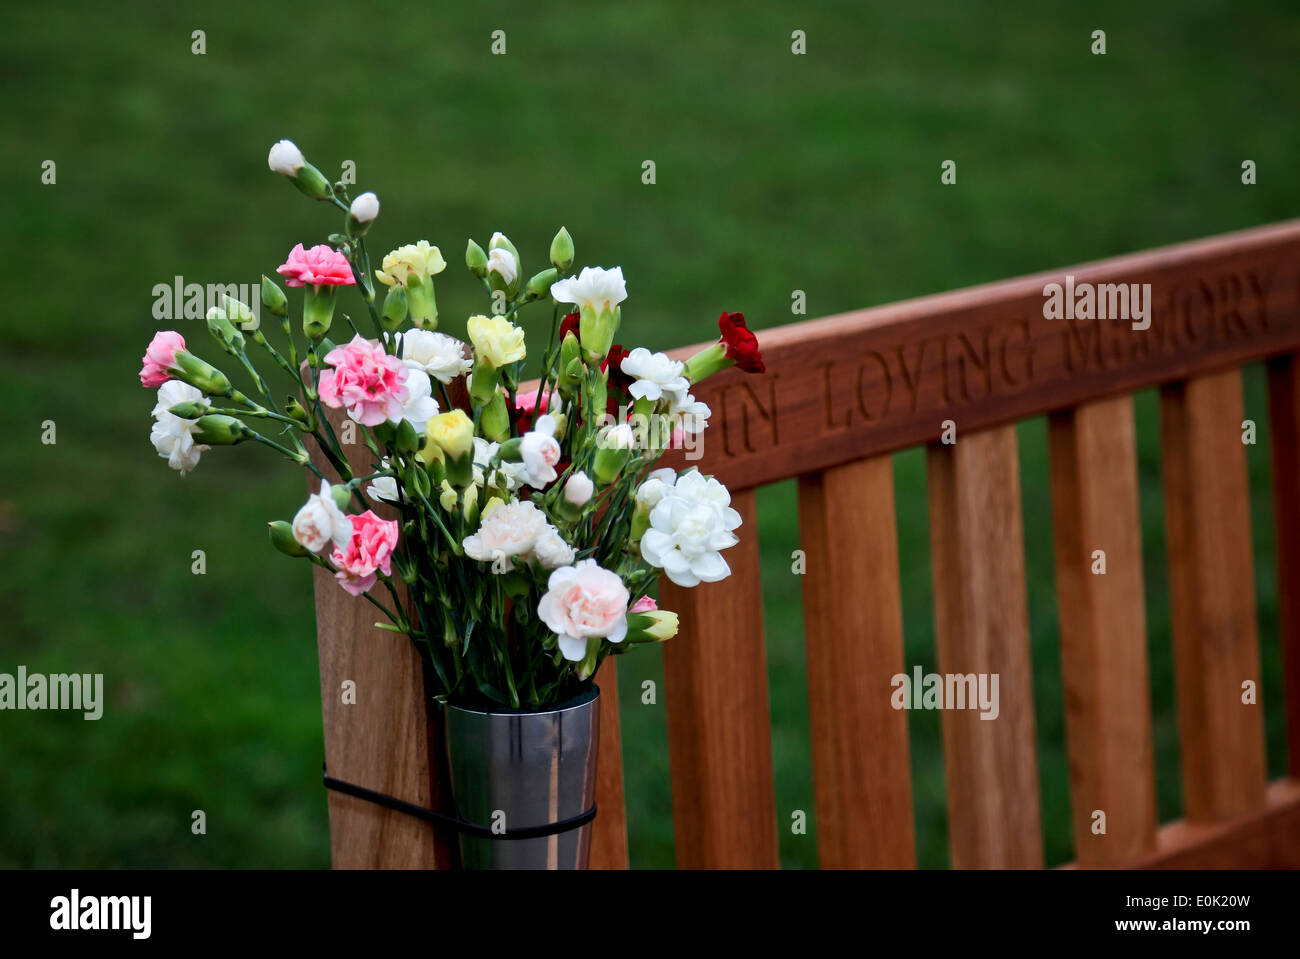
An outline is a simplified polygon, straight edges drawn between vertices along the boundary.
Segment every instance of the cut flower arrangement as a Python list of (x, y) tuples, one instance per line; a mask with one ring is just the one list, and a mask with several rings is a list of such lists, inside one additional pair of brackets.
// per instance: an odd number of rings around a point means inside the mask
[[(389, 620), (376, 625), (410, 636), (427, 660), (443, 703), (492, 710), (548, 711), (589, 691), (603, 657), (674, 636), (678, 617), (657, 605), (649, 590), (660, 572), (683, 588), (719, 581), (731, 572), (722, 552), (736, 543), (741, 520), (723, 483), (693, 470), (655, 469), (661, 454), (704, 431), (711, 411), (690, 392), (702, 379), (729, 366), (763, 370), (756, 339), (739, 313), (722, 314), (719, 341), (683, 362), (641, 347), (627, 351), (616, 342), (627, 292), (621, 268), (585, 267), (575, 273), (573, 241), (563, 227), (551, 243), (548, 268), (526, 278), (519, 250), (499, 231), (484, 248), (470, 239), (464, 259), (472, 280), (482, 284), (489, 305), (467, 321), (469, 345), (438, 330), (434, 280), (447, 268), (440, 249), (424, 240), (395, 247), (374, 269), (364, 239), (380, 212), (374, 192), (351, 198), (344, 183), (330, 183), (290, 141), (280, 141), (270, 150), (269, 165), (308, 196), (342, 210), (345, 228), (318, 245), (295, 244), (277, 272), (286, 286), (304, 292), (299, 311), (276, 281), (262, 277), (260, 312), (278, 318), (284, 342), (269, 341), (250, 305), (226, 296), (207, 313), (207, 329), (219, 347), (253, 384), (247, 395), (220, 369), (192, 352), (179, 332), (158, 332), (144, 353), (141, 383), (157, 391), (152, 440), (159, 454), (184, 476), (213, 447), (255, 441), (310, 470), (320, 485), (292, 519), (269, 523), (275, 548), (331, 571), (341, 588), (374, 604)], [(526, 362), (524, 324), (543, 323), (546, 304), (551, 306), (547, 345), (536, 366), (537, 385), (520, 391)], [(308, 454), (313, 442), (340, 479), (331, 485)], [(268, 385), (258, 364), (290, 380), (287, 392)], [(342, 292), (355, 297), (360, 326), (346, 308), (335, 313)], [(395, 521), (375, 514), (374, 504), (391, 506)], [(402, 604), (398, 583), (406, 584), (411, 603)]]

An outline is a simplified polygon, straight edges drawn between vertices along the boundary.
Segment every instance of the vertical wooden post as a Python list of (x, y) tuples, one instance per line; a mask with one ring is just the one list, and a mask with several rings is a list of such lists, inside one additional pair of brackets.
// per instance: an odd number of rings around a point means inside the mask
[(1285, 702), (1290, 776), (1300, 780), (1300, 354), (1291, 353), (1274, 358), (1268, 365), (1274, 506), (1278, 573), (1277, 577), (1282, 660), (1285, 677)]
[[(1260, 671), (1257, 639), (1249, 499), (1241, 427), (1243, 408), (1240, 371), (1232, 370), (1161, 388), (1161, 416), (1164, 483), (1178, 703), (1186, 814), (1191, 822), (1224, 819), (1252, 810), (1265, 802), (1265, 776), (1261, 707), (1258, 702)], [(1243, 682), (1255, 683), (1256, 703), (1243, 703)]]
[[(1079, 865), (1100, 866), (1132, 861), (1156, 847), (1156, 812), (1147, 659), (1136, 449), (1132, 398), (1125, 395), (1054, 414), (1050, 419), (1051, 480), (1058, 601), (1076, 855)], [(1105, 832), (1094, 832), (1096, 811), (1105, 814)]]
[(665, 683), (678, 867), (687, 868), (758, 868), (779, 866), (755, 502), (753, 490), (734, 491), (731, 503), (744, 518), (739, 543), (725, 554), (733, 573), (724, 581), (684, 590), (661, 578), (661, 605), (680, 614), (680, 633), (664, 646)]
[(933, 444), (927, 449), (938, 663), (941, 674), (998, 676), (998, 716), (983, 720), (979, 709), (945, 709), (943, 723), (952, 865), (957, 868), (1040, 868), (1043, 860), (1018, 465), (1015, 426), (1006, 426), (960, 436), (952, 446)]
[(628, 869), (628, 850), (619, 711), (619, 698), (616, 657), (607, 657), (595, 677), (600, 693), (599, 735), (596, 792), (597, 817), (593, 822), (589, 866), (593, 869)]
[[(384, 616), (361, 597), (350, 597), (328, 572), (315, 567), (314, 574), (326, 770), (330, 776), (426, 808), (439, 809), (442, 796), (449, 795), (445, 780), (441, 725), (425, 691), (423, 660), (410, 638), (373, 627)], [(457, 863), (455, 835), (418, 818), (331, 790), (328, 794), (333, 867), (407, 869), (450, 868)], [(314, 443), (308, 441), (315, 465), (334, 483), (339, 479)], [(376, 503), (373, 511), (387, 519), (398, 518), (394, 508)], [(344, 682), (352, 683), (356, 702), (343, 702)], [(393, 599), (378, 585), (374, 595), (387, 605)], [(336, 433), (342, 426), (342, 416), (329, 410)], [(317, 493), (320, 482), (310, 475), (309, 490)]]
[(799, 477), (800, 532), (807, 563), (803, 584), (810, 713), (820, 864), (823, 868), (910, 868), (915, 866), (912, 795), (908, 747), (907, 712), (893, 709), (891, 679), (904, 671), (892, 457), (884, 455)]

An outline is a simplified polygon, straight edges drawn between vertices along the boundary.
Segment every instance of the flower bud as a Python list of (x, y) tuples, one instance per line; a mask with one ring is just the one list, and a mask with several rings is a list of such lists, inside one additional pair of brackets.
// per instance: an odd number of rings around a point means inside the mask
[(567, 271), (572, 264), (574, 257), (574, 248), (572, 238), (565, 227), (561, 227), (553, 239), (550, 247), (549, 258), (553, 266), (560, 271)]
[(307, 161), (297, 146), (290, 140), (281, 140), (272, 146), (268, 156), (268, 166), (272, 171), (288, 177), (301, 192), (317, 200), (324, 200), (332, 197), (332, 188), (321, 172)]
[(563, 494), (566, 501), (576, 506), (581, 507), (591, 500), (594, 493), (594, 485), (590, 477), (582, 471), (572, 473), (565, 484)]
[(185, 350), (177, 350), (174, 355), (174, 361), (177, 374), (177, 378), (197, 388), (205, 394), (224, 396), (232, 392), (233, 387), (228, 378), (219, 370)]
[(259, 329), (259, 319), (250, 306), (222, 292), (221, 296), (222, 306), (228, 319), (241, 329), (250, 332)]
[(392, 286), (388, 291), (385, 298), (382, 311), (382, 325), (389, 332), (395, 332), (407, 318), (408, 312), (408, 295), (405, 286)]
[(291, 524), (282, 520), (268, 523), (270, 540), (275, 548), (286, 555), (294, 557), (301, 557), (310, 555), (309, 551), (295, 540)]
[(347, 222), (347, 233), (353, 237), (361, 237), (367, 232), (371, 224), (379, 214), (380, 204), (377, 195), (372, 192), (365, 192), (354, 199), (350, 206)]
[(351, 493), (348, 487), (344, 484), (330, 484), (330, 495), (334, 502), (340, 510), (346, 513), (351, 499)]
[(675, 636), (679, 628), (679, 618), (677, 613), (667, 610), (657, 609), (639, 613), (628, 613), (627, 618), (628, 633), (625, 640), (630, 643), (651, 642), (662, 642)]
[(249, 438), (251, 431), (243, 422), (232, 416), (221, 414), (209, 414), (199, 418), (196, 422), (193, 436), (197, 442), (209, 445), (234, 445)]
[(502, 248), (496, 248), (488, 250), (488, 277), (494, 290), (499, 289), (513, 293), (518, 287), (518, 265), (513, 255), (509, 250)]
[(197, 419), (205, 414), (209, 404), (203, 400), (193, 400), (178, 403), (169, 408), (169, 412), (183, 419), (192, 420)]
[(307, 412), (296, 397), (291, 395), (286, 398), (284, 406), (285, 414), (297, 421), (306, 425), (310, 423), (310, 418)]
[(287, 316), (287, 299), (280, 287), (268, 277), (263, 275), (261, 281), (261, 302), (274, 316), (281, 317)]
[(576, 388), (582, 367), (581, 358), (581, 349), (578, 338), (574, 333), (570, 332), (565, 335), (561, 345), (559, 366), (557, 373), (557, 387), (563, 394), (568, 395)]
[(245, 340), (243, 336), (230, 321), (225, 311), (219, 307), (212, 307), (207, 314), (207, 327), (210, 333), (217, 342), (229, 352), (236, 353), (243, 351), (245, 344)]
[(531, 300), (539, 299), (547, 295), (552, 284), (559, 279), (559, 272), (554, 268), (550, 268), (537, 274), (530, 278), (526, 286), (526, 297)]
[(419, 440), (415, 428), (409, 420), (403, 419), (397, 426), (395, 430), (394, 443), (396, 449), (400, 452), (409, 454), (417, 451), (419, 447)]
[(480, 278), (486, 277), (487, 271), (487, 255), (480, 246), (471, 239), (467, 243), (466, 258), (466, 264), (471, 273)]
[(601, 487), (608, 486), (616, 480), (629, 461), (634, 440), (634, 435), (630, 426), (624, 423), (611, 427), (607, 427), (598, 434), (597, 441), (598, 447), (593, 457), (593, 470), (595, 483)]

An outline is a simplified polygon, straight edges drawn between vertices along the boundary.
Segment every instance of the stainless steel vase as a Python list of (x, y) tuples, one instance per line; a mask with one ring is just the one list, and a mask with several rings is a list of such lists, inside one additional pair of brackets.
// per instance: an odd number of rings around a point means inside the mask
[[(594, 687), (589, 697), (547, 712), (492, 712), (444, 706), (446, 744), (452, 793), (462, 821), (507, 830), (544, 826), (582, 815), (594, 804), (599, 720), (599, 692)], [(462, 864), (465, 869), (586, 869), (592, 828), (589, 823), (557, 834), (531, 838), (487, 838), (460, 833)]]

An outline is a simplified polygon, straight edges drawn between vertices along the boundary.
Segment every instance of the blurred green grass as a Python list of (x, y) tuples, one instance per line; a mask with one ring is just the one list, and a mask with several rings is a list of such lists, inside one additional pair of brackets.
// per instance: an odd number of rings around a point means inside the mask
[[(240, 0), (197, 13), (155, 1), (119, 10), (84, 2), (7, 9), (0, 68), (8, 93), (0, 151), (9, 207), (0, 242), (9, 277), (0, 331), (5, 438), (0, 454), (0, 670), (104, 672), (109, 704), (97, 724), (67, 713), (0, 713), (0, 866), (323, 866), (329, 863), (310, 576), (266, 547), (263, 523), (298, 508), (304, 478), (254, 448), (212, 452), (182, 481), (156, 458), (146, 436), (153, 397), (135, 384), (157, 282), (256, 282), (297, 241), (315, 242), (338, 222), (264, 169), (268, 144), (290, 136), (329, 174), (345, 159), (385, 204), (370, 246), (377, 252), (423, 237), (441, 245), (451, 265), (437, 292), (449, 332), (482, 307), (459, 264), (465, 238), (507, 231), (534, 270), (561, 222), (574, 234), (580, 262), (622, 265), (629, 279), (625, 335), (658, 349), (706, 338), (721, 309), (742, 309), (757, 328), (788, 322), (791, 291), (805, 290), (811, 317), (1295, 216), (1299, 17), (1283, 0), (1243, 6), (1199, 0), (1161, 9), (1118, 3), (897, 4), (884, 9), (837, 1), (795, 11), (768, 1), (719, 10), (698, 3), (313, 6), (290, 13)], [(794, 487), (787, 482), (759, 495), (780, 846), (788, 866), (816, 865), (799, 585), (788, 558), (799, 542)], [(1044, 828), (1050, 864), (1072, 857), (1042, 420), (1020, 427)], [(1142, 393), (1137, 404), (1159, 807), (1162, 820), (1181, 813), (1154, 396)], [(662, 677), (657, 651), (621, 660), (632, 864), (672, 865), (671, 807), (663, 706), (641, 706), (641, 683)], [(907, 664), (935, 668), (923, 454), (896, 457)], [(1267, 442), (1249, 449), (1270, 773), (1281, 773), (1283, 746)], [(943, 771), (937, 714), (910, 714), (919, 862), (947, 864)], [(1267, 425), (1263, 384), (1256, 369), (1247, 374), (1247, 415)], [(810, 811), (810, 834), (789, 834), (792, 810)], [(1257, 161), (1259, 185), (1240, 185), (1241, 160)], [(791, 30), (807, 31), (808, 55), (790, 55)], [(957, 161), (958, 185), (940, 186), (939, 164)], [(207, 812), (208, 835), (190, 835), (191, 810)], [(494, 29), (507, 31), (507, 55), (488, 55)], [(1087, 52), (1096, 28), (1107, 30), (1107, 56)], [(58, 444), (40, 445), (42, 421), (56, 421)], [(207, 553), (207, 575), (190, 574), (193, 549)], [(41, 185), (42, 161), (57, 162), (57, 184)], [(645, 159), (656, 161), (657, 184), (640, 183)], [(195, 29), (206, 31), (206, 55), (190, 53)], [(179, 327), (196, 346), (207, 338), (192, 321)]]

